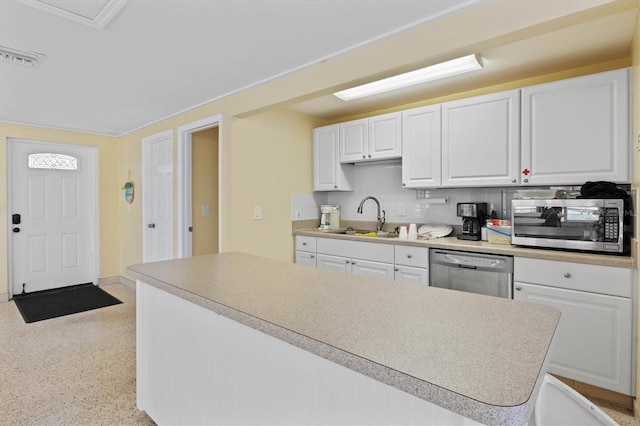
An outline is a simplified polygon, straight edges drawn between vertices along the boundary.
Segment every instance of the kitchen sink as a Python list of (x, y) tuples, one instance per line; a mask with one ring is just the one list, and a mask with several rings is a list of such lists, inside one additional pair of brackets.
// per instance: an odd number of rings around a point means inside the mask
[(396, 238), (400, 235), (395, 232), (390, 232), (382, 231), (378, 232), (374, 230), (356, 229), (350, 227), (345, 229), (329, 230), (322, 231), (327, 233), (342, 234), (357, 236), (365, 236), (374, 237), (374, 236), (369, 234), (376, 234), (375, 237), (379, 238)]

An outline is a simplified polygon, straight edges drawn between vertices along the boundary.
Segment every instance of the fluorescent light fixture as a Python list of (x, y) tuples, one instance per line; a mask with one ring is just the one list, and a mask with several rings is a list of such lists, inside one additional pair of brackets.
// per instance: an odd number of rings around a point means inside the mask
[(430, 81), (481, 69), (483, 68), (481, 59), (477, 54), (474, 54), (462, 57), (409, 72), (369, 83), (341, 91), (333, 93), (337, 98), (347, 101), (415, 85)]

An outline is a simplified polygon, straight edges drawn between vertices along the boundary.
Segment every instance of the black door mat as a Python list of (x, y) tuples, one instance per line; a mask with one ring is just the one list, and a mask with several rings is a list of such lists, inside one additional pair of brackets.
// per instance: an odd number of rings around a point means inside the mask
[(30, 323), (77, 313), (123, 303), (118, 299), (91, 283), (60, 288), (16, 295), (13, 298), (25, 322)]

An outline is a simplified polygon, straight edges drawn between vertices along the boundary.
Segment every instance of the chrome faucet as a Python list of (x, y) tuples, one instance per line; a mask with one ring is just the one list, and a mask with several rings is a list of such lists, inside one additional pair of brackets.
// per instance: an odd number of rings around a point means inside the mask
[(371, 196), (365, 196), (362, 200), (357, 210), (357, 213), (362, 214), (363, 212), (363, 205), (366, 201), (370, 199), (374, 201), (377, 205), (377, 232), (381, 232), (386, 220), (385, 217), (385, 211), (381, 210), (379, 201), (375, 197)]

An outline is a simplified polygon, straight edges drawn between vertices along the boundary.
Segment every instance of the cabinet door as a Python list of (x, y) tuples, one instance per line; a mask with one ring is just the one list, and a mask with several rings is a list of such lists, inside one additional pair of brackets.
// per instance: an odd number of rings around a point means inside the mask
[(442, 104), (442, 186), (478, 186), (511, 185), (519, 183), (520, 141), (520, 90), (512, 90)]
[(313, 253), (301, 251), (296, 251), (296, 264), (304, 265), (309, 266), (316, 267), (316, 255)]
[(339, 125), (331, 125), (313, 129), (313, 142), (314, 146), (313, 157), (313, 179), (314, 191), (334, 191), (341, 190), (348, 191), (353, 189), (352, 185), (353, 179), (353, 165), (340, 165), (339, 158), (339, 151), (340, 147), (339, 136)]
[(400, 282), (408, 283), (421, 284), (427, 286), (429, 285), (429, 276), (428, 269), (424, 268), (419, 268), (403, 266), (396, 266), (394, 272), (394, 280)]
[(395, 112), (381, 115), (369, 118), (369, 141), (367, 158), (373, 160), (401, 158), (402, 154), (401, 121), (401, 112)]
[(407, 110), (402, 112), (402, 147), (403, 151), (402, 162), (402, 188), (416, 188), (437, 187), (441, 186), (441, 105), (436, 105)]
[(368, 153), (368, 118), (351, 121), (339, 124), (340, 134), (340, 163), (352, 163), (366, 160)]
[(522, 89), (522, 183), (533, 185), (582, 184), (587, 181), (611, 181), (621, 183), (630, 183), (629, 169), (630, 148), (629, 115), (629, 78), (627, 69), (623, 69), (533, 86)]
[(351, 274), (358, 275), (374, 278), (378, 278), (390, 280), (394, 280), (394, 269), (392, 264), (368, 261), (357, 259), (353, 259), (351, 262)]
[(632, 366), (632, 299), (515, 282), (514, 299), (554, 306), (561, 310), (562, 314), (555, 337), (555, 345), (550, 359), (549, 372), (631, 396)]
[(316, 259), (316, 264), (317, 268), (331, 270), (348, 273), (351, 273), (351, 260), (348, 258), (336, 256), (327, 255), (323, 254), (317, 254)]

